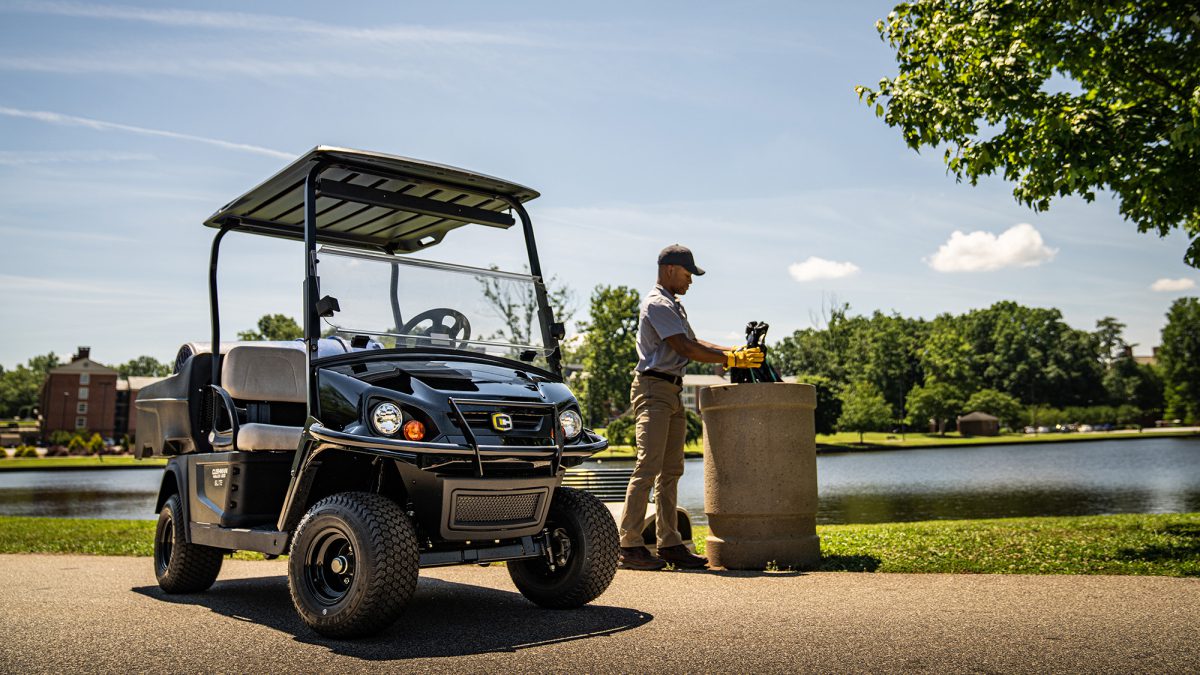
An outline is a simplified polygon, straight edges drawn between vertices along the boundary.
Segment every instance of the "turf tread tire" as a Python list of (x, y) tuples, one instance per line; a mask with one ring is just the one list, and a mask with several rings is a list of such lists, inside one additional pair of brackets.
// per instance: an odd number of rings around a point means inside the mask
[[(168, 498), (160, 512), (154, 540), (154, 558), (156, 575), (160, 588), (168, 594), (184, 594), (201, 592), (211, 587), (219, 574), (226, 550), (190, 543), (185, 540), (186, 521), (182, 517), (182, 507), (179, 495), (175, 494)], [(161, 559), (161, 547), (162, 529), (165, 526), (174, 528), (169, 559), (164, 566)]]
[(510, 561), (507, 565), (511, 577), (520, 592), (529, 600), (540, 606), (553, 609), (568, 609), (580, 607), (600, 596), (610, 585), (615, 575), (618, 561), (619, 537), (614, 519), (602, 501), (590, 492), (560, 486), (555, 491), (547, 520), (548, 526), (567, 526), (572, 536), (572, 555), (565, 570), (550, 574), (544, 558)]
[[(296, 529), (289, 558), (289, 590), (296, 609), (302, 620), (314, 630), (327, 637), (346, 638), (366, 636), (385, 630), (399, 617), (415, 592), (419, 571), (419, 552), (415, 529), (405, 512), (392, 500), (379, 494), (360, 492), (347, 492), (333, 495), (318, 502), (305, 515)], [(322, 615), (304, 585), (306, 553), (301, 547), (307, 545), (307, 530), (326, 516), (333, 516), (345, 522), (359, 540), (356, 550), (358, 568), (353, 588), (349, 591), (346, 606), (329, 615)]]

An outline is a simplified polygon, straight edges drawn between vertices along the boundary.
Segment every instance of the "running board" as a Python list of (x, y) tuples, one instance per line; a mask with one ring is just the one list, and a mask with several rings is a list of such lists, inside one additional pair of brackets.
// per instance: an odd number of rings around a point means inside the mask
[(419, 566), (423, 568), (463, 564), (495, 562), (499, 561), (538, 557), (545, 555), (545, 547), (542, 537), (525, 536), (520, 538), (519, 542), (510, 544), (438, 551), (427, 551), (420, 554)]
[(260, 552), (269, 555), (280, 555), (287, 552), (288, 533), (270, 529), (224, 528), (214, 524), (191, 523), (190, 531), (191, 543), (229, 550), (243, 550)]

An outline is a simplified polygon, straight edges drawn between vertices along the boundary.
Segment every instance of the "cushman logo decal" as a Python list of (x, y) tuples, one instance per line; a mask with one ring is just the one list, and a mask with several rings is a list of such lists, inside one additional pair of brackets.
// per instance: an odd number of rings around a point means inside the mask
[(512, 419), (508, 414), (502, 413), (494, 413), (491, 417), (493, 428), (498, 431), (510, 431), (513, 427)]

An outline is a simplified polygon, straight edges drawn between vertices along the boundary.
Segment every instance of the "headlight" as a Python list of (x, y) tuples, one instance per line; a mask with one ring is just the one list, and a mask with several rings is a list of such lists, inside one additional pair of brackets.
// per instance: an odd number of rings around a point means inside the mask
[(573, 439), (581, 433), (583, 426), (581, 418), (579, 414), (573, 410), (567, 410), (559, 414), (559, 420), (567, 439)]
[(390, 436), (398, 432), (401, 428), (403, 420), (403, 415), (399, 406), (390, 402), (382, 402), (374, 407), (371, 413), (371, 422), (375, 431), (380, 434)]

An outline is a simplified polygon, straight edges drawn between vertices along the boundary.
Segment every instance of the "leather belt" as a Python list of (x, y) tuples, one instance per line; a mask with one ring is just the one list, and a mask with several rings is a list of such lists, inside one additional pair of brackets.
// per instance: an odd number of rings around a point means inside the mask
[(678, 386), (682, 386), (682, 382), (683, 378), (681, 376), (673, 375), (657, 371), (648, 370), (646, 371), (639, 371), (640, 376), (641, 375), (652, 377), (670, 382)]

